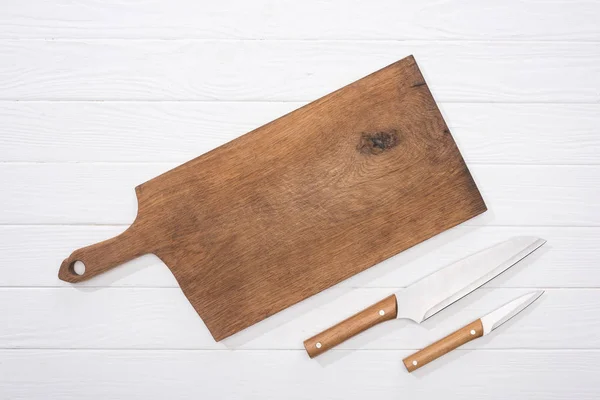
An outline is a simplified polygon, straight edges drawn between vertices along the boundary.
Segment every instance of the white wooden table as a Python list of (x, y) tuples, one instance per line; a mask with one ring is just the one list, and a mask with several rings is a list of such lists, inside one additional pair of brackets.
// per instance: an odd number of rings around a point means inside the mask
[[(587, 0), (296, 1), (194, 0), (2, 0), (0, 16), (0, 399), (399, 399), (598, 399), (600, 390), (600, 2)], [(79, 286), (65, 284), (56, 277), (59, 263), (75, 249), (121, 232), (136, 215), (134, 186), (274, 118), (409, 54), (414, 54), (489, 207), (489, 212), (348, 280), (221, 343), (215, 343), (179, 289), (169, 270), (155, 256), (146, 256)], [(420, 326), (399, 320), (378, 327), (313, 361), (303, 351), (302, 340), (412, 281), (474, 251), (520, 233), (547, 238), (547, 245), (505, 274)], [(496, 332), (410, 375), (405, 371), (401, 358), (512, 298), (535, 288), (546, 288), (544, 298)]]

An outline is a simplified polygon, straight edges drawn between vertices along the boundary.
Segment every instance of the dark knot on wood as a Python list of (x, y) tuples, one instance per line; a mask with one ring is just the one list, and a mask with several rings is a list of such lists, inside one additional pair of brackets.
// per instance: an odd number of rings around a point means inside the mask
[(372, 133), (362, 133), (357, 149), (360, 153), (377, 155), (396, 146), (399, 142), (399, 138), (396, 130), (391, 130), (389, 131), (383, 131)]

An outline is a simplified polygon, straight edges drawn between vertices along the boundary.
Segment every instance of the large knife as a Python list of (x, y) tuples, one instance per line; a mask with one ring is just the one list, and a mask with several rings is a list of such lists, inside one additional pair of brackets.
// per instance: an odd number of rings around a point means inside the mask
[(544, 244), (545, 240), (535, 237), (515, 237), (472, 255), (437, 271), (420, 280), (326, 330), (308, 339), (304, 343), (306, 350), (311, 358), (316, 356), (375, 325), (393, 319), (409, 319), (418, 323), (422, 322), (500, 274)]
[(410, 356), (405, 358), (403, 362), (408, 371), (412, 372), (447, 353), (475, 339), (488, 334), (518, 314), (530, 305), (544, 293), (543, 291), (536, 291), (521, 296), (515, 299), (501, 307), (463, 327), (456, 331)]

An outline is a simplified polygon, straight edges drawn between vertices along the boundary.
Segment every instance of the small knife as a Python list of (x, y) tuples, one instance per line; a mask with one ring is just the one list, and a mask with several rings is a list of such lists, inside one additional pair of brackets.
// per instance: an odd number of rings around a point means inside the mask
[(404, 289), (399, 291), (328, 329), (308, 339), (304, 343), (305, 348), (311, 358), (316, 356), (379, 323), (397, 318), (409, 319), (420, 323), (466, 295), (506, 270), (544, 244), (545, 240), (535, 237), (515, 237), (472, 255), (433, 273)]
[(535, 291), (519, 297), (499, 308), (436, 342), (406, 358), (403, 361), (408, 371), (412, 372), (451, 351), (475, 339), (486, 335), (493, 331), (529, 306), (543, 294), (543, 291)]

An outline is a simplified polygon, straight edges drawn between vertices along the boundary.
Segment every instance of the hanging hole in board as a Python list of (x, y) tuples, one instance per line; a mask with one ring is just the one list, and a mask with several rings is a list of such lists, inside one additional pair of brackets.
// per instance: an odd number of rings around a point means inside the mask
[(76, 261), (72, 266), (72, 272), (73, 272), (77, 275), (81, 276), (84, 275), (86, 269), (85, 264), (81, 261)]

